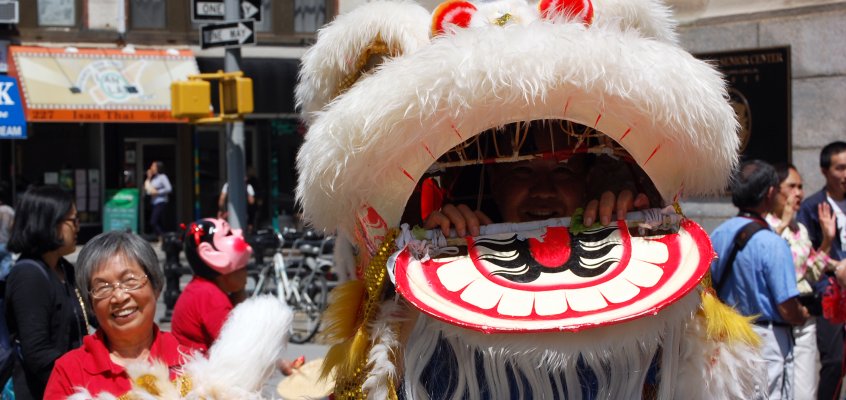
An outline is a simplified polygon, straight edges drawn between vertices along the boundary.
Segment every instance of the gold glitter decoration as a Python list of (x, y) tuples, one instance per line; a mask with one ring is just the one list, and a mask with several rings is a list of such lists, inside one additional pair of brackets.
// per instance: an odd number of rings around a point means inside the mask
[(513, 17), (510, 13), (506, 13), (501, 16), (493, 20), (492, 22), (497, 25), (501, 27), (507, 24)]
[[(133, 382), (134, 386), (143, 390), (154, 396), (162, 396), (157, 385), (157, 378), (150, 374), (145, 374), (136, 378)], [(173, 381), (179, 388), (180, 396), (186, 397), (192, 388), (192, 382), (189, 376), (185, 375), (181, 375), (176, 377)], [(116, 400), (140, 400), (140, 398), (129, 392), (117, 397)]]
[(351, 87), (367, 72), (381, 62), (376, 63), (372, 65), (367, 65), (375, 58), (379, 58), (394, 57), (402, 54), (401, 50), (395, 46), (390, 46), (381, 38), (381, 34), (377, 34), (373, 42), (364, 49), (359, 56), (352, 72), (345, 77), (339, 85), (336, 96), (342, 94)]
[(135, 386), (141, 388), (149, 393), (154, 396), (158, 396), (161, 394), (159, 389), (157, 385), (157, 378), (153, 375), (149, 374), (145, 374), (135, 378), (134, 383)]
[(181, 396), (186, 396), (192, 390), (193, 386), (192, 380), (191, 380), (190, 376), (186, 375), (182, 375), (178, 377), (174, 380), (179, 390)]
[[(363, 277), (366, 289), (366, 298), (363, 303), (362, 320), (356, 335), (368, 335), (367, 329), (378, 314), (380, 302), (385, 288), (385, 279), (387, 275), (386, 267), (388, 258), (396, 251), (395, 238), (398, 230), (392, 230), (386, 236), (382, 245), (376, 254), (372, 257)], [(369, 370), (367, 366), (368, 362), (365, 356), (351, 375), (343, 375), (343, 371), (336, 370), (334, 394), (334, 399), (365, 399), (366, 395), (362, 389), (362, 385), (367, 377)], [(389, 400), (397, 398), (394, 382), (388, 381)]]

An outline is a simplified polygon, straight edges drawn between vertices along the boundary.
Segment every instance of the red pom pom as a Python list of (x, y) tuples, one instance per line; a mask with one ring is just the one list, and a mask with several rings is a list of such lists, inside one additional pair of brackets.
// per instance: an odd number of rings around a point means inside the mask
[(543, 19), (551, 20), (559, 16), (563, 16), (570, 20), (580, 21), (586, 25), (591, 25), (594, 14), (591, 0), (541, 0), (538, 6)]
[(459, 26), (463, 28), (468, 27), (473, 15), (477, 10), (475, 6), (467, 1), (455, 0), (450, 0), (439, 5), (434, 11), (431, 30), (432, 37), (444, 33), (445, 26), (450, 25)]

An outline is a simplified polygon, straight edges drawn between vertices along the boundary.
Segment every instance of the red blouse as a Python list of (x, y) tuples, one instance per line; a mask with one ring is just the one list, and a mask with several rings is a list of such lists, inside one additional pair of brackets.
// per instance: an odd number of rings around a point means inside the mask
[[(98, 330), (95, 334), (84, 337), (82, 346), (65, 354), (56, 361), (45, 390), (44, 399), (64, 399), (77, 392), (77, 388), (85, 388), (94, 396), (102, 392), (107, 392), (116, 396), (123, 395), (131, 389), (130, 379), (125, 369), (111, 361), (108, 348), (106, 347), (102, 331)], [(154, 325), (154, 339), (150, 351), (150, 359), (161, 361), (169, 367), (171, 379), (175, 379), (178, 374), (177, 370), (184, 361), (180, 352), (180, 346), (175, 337), (169, 333), (160, 331), (158, 327)]]
[(179, 297), (174, 307), (171, 325), (172, 332), (180, 344), (194, 350), (200, 350), (205, 354), (208, 349), (217, 338), (224, 323), (233, 307), (230, 298), (215, 283), (199, 276), (195, 276)]

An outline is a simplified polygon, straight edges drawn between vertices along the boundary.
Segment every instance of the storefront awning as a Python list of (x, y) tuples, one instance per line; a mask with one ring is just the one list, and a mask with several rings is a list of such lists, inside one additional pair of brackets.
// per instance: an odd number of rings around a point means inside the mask
[(131, 52), (107, 49), (48, 48), (20, 46), (10, 46), (10, 74), (19, 77), (27, 122), (182, 122), (170, 116), (170, 85), (173, 81), (186, 79), (187, 75), (199, 73), (195, 58), (190, 50), (157, 50), (137, 49)]

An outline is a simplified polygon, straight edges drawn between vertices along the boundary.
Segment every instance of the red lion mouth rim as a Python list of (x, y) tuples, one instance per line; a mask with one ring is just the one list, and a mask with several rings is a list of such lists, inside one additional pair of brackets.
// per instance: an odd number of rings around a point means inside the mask
[[(707, 233), (693, 221), (684, 220), (678, 233), (642, 238), (629, 238), (629, 254), (595, 279), (587, 279), (578, 284), (572, 279), (557, 286), (543, 285), (500, 285), (480, 272), (477, 263), (465, 257), (443, 262), (428, 260), (422, 263), (414, 258), (408, 250), (401, 250), (396, 257), (396, 288), (399, 293), (422, 312), (451, 324), (487, 333), (573, 331), (619, 323), (655, 314), (693, 290), (708, 270), (713, 252)], [(665, 261), (655, 254), (663, 245), (667, 249)], [(621, 236), (627, 236), (625, 223), (621, 222), (617, 226)]]

